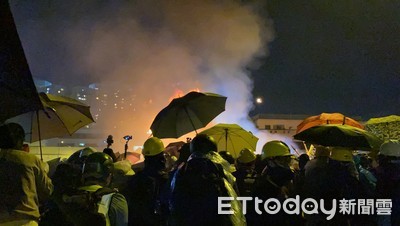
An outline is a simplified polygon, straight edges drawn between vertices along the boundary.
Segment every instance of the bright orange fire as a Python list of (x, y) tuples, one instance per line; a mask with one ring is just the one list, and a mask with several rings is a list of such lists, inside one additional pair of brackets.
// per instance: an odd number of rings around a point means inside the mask
[(175, 89), (173, 94), (169, 99), (170, 103), (173, 99), (178, 98), (179, 98), (185, 95), (190, 92), (194, 91), (196, 92), (200, 92), (200, 89), (199, 88), (195, 88), (193, 89), (192, 89), (185, 93), (185, 92), (179, 89)]

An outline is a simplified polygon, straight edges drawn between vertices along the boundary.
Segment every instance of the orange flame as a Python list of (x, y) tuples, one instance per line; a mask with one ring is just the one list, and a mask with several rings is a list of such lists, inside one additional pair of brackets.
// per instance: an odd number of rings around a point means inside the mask
[(196, 92), (200, 92), (200, 89), (199, 88), (195, 88), (190, 90), (186, 93), (185, 94), (182, 90), (178, 89), (175, 89), (173, 95), (169, 98), (169, 102), (171, 102), (173, 99), (182, 97), (183, 96), (190, 92), (194, 91)]

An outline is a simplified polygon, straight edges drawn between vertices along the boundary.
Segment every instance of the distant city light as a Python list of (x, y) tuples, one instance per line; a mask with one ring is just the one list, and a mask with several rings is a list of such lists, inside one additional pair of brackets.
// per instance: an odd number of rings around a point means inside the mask
[(256, 100), (257, 105), (258, 104), (262, 104), (263, 103), (263, 99), (261, 97), (257, 97)]

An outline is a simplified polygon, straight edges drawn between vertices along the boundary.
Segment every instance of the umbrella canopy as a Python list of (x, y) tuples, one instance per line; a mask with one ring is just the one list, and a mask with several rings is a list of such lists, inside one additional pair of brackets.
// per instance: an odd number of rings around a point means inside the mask
[(326, 124), (312, 127), (305, 130), (293, 136), (297, 140), (301, 140), (312, 144), (316, 144), (324, 146), (337, 147), (342, 147), (355, 149), (362, 150), (378, 150), (382, 142), (379, 138), (372, 134), (362, 129), (347, 125), (340, 125)]
[(3, 1), (0, 1), (0, 107), (0, 122), (18, 115), (43, 108), (39, 99), (27, 61), (18, 35), (11, 11), (7, 0)]
[(364, 129), (364, 126), (360, 123), (355, 120), (344, 115), (340, 113), (322, 113), (319, 115), (309, 117), (304, 120), (297, 126), (297, 130), (296, 133), (299, 133), (305, 130), (314, 126), (326, 124), (331, 124), (348, 125), (362, 129)]
[(201, 128), (205, 127), (208, 123), (225, 110), (226, 97), (212, 93), (191, 92), (182, 97), (173, 99), (170, 104), (158, 113), (150, 127), (154, 136), (160, 138), (178, 138), (183, 135)]
[(79, 129), (93, 122), (94, 122), (93, 118), (90, 112), (90, 107), (78, 101), (71, 98), (42, 93), (40, 93), (40, 99), (44, 107), (43, 110), (29, 112), (5, 121), (8, 122), (16, 122), (22, 125), (28, 136), (26, 140), (32, 142), (51, 138), (60, 137), (67, 135), (71, 135)]
[(214, 138), (217, 143), (219, 151), (225, 150), (231, 153), (234, 158), (238, 158), (241, 150), (244, 148), (248, 148), (255, 151), (258, 140), (258, 138), (253, 135), (250, 131), (247, 131), (238, 125), (236, 124), (225, 124), (221, 123), (212, 127), (201, 132), (201, 134), (206, 134)]
[(383, 140), (388, 140), (393, 139), (400, 140), (400, 116), (396, 115), (392, 115), (388, 116), (375, 118), (372, 118), (367, 121), (365, 126), (366, 130), (372, 133), (378, 137)]

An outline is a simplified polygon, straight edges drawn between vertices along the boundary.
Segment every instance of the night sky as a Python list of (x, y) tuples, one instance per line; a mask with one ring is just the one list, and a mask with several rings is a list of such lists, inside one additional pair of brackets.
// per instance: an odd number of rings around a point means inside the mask
[[(146, 87), (144, 79), (150, 77), (147, 68), (154, 69), (154, 65), (162, 69), (154, 73), (154, 81), (176, 79), (177, 84), (190, 84), (180, 90), (186, 91), (195, 88), (190, 82), (201, 80), (207, 91), (222, 92), (236, 102), (237, 84), (233, 83), (215, 88), (238, 78), (247, 89), (253, 88), (254, 97), (261, 97), (265, 100), (249, 113), (305, 114), (314, 115), (323, 112), (339, 112), (352, 116), (360, 116), (364, 119), (400, 113), (400, 12), (400, 1), (371, 1), (351, 0), (325, 1), (315, 0), (303, 1), (281, 0), (259, 1), (241, 1), (242, 7), (235, 1), (226, 1), (218, 4), (214, 1), (175, 1), (162, 4), (156, 1), (121, 1), (111, 3), (71, 1), (32, 2), (20, 0), (12, 4), (23, 45), (34, 76), (52, 81), (75, 84), (115, 80), (125, 84), (141, 84)], [(245, 5), (254, 5), (264, 17), (264, 23), (256, 26), (266, 26), (266, 31), (258, 31), (244, 23), (257, 20), (249, 17), (243, 9)], [(249, 57), (257, 56), (259, 68), (252, 67), (247, 75), (241, 73), (239, 62), (255, 63)], [(265, 49), (265, 54), (254, 54), (260, 46)], [(248, 85), (247, 76), (254, 80), (254, 88)], [(257, 31), (265, 46), (257, 44)], [(246, 90), (239, 101), (248, 101)], [(251, 50), (245, 51), (249, 43), (255, 43)], [(159, 52), (167, 53), (164, 58)], [(167, 97), (174, 90), (168, 90)], [(140, 70), (145, 63), (148, 67)], [(123, 80), (130, 75), (129, 81)], [(122, 68), (128, 72), (121, 73)]]
[(400, 1), (319, 1), (315, 0), (305, 1), (270, 0), (265, 9), (273, 23), (276, 38), (269, 45), (270, 55), (262, 60), (263, 65), (252, 73), (255, 82), (254, 95), (263, 97), (264, 103), (256, 107), (252, 114), (264, 112), (269, 113), (316, 114), (323, 112), (339, 112), (353, 116), (362, 116), (363, 119), (400, 113), (400, 15), (398, 10), (400, 6)]

